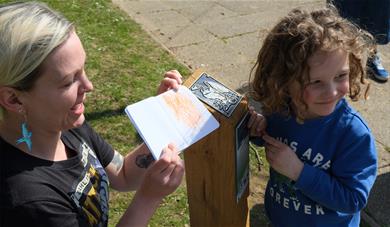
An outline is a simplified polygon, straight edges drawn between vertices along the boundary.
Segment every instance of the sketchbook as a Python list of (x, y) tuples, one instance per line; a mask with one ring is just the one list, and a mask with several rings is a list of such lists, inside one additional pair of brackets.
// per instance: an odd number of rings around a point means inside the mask
[(159, 159), (162, 151), (168, 144), (172, 142), (176, 144), (180, 152), (210, 133), (219, 127), (219, 123), (213, 116), (199, 99), (185, 86), (179, 86), (178, 90), (170, 90), (157, 96), (151, 97), (130, 105), (125, 108), (125, 112), (130, 119), (133, 125), (148, 147), (155, 159)]

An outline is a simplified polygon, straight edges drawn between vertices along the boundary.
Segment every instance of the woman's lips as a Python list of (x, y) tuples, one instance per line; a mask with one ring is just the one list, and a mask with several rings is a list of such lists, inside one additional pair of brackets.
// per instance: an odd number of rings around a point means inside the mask
[(71, 110), (74, 114), (79, 115), (83, 113), (84, 111), (84, 104), (82, 103), (78, 103), (80, 104), (77, 104), (71, 108)]

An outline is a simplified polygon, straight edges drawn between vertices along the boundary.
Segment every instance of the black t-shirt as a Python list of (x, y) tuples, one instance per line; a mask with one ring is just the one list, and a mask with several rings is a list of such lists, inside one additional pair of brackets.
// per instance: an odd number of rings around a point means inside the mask
[(61, 138), (65, 145), (78, 153), (74, 156), (64, 161), (54, 162), (37, 158), (21, 151), (6, 142), (0, 136), (0, 226), (57, 226), (107, 226), (108, 212), (108, 202), (109, 196), (108, 191), (109, 183), (107, 175), (104, 169), (112, 160), (114, 153), (112, 147), (101, 138), (88, 124), (85, 123), (79, 128), (63, 132)]

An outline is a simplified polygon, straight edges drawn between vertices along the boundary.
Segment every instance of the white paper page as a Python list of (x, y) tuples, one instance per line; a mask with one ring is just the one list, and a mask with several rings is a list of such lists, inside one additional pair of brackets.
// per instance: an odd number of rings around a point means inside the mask
[(136, 129), (146, 144), (156, 160), (158, 160), (161, 154), (163, 148), (165, 148), (170, 142), (174, 142), (178, 146), (183, 143), (182, 138), (179, 134), (173, 126), (172, 128), (172, 123), (167, 121), (167, 115), (166, 117), (163, 110), (162, 110), (155, 97), (151, 97), (126, 107), (125, 111), (129, 117), (133, 124)]
[(166, 108), (162, 108), (166, 110), (171, 114), (167, 114), (172, 118), (172, 122), (176, 122), (175, 127), (176, 125), (179, 134), (183, 136), (184, 141), (186, 141), (186, 145), (183, 149), (189, 146), (205, 136), (220, 126), (218, 122), (207, 109), (201, 101), (186, 87), (180, 86), (177, 92), (169, 91), (157, 97), (157, 98), (161, 100), (161, 103), (166, 105)]
[(159, 158), (162, 150), (165, 147), (171, 142), (175, 143), (179, 151), (181, 151), (219, 127), (219, 123), (212, 115), (198, 98), (186, 87), (180, 86), (178, 90), (170, 90), (158, 96), (149, 98), (128, 106), (125, 110), (133, 124), (157, 160)]

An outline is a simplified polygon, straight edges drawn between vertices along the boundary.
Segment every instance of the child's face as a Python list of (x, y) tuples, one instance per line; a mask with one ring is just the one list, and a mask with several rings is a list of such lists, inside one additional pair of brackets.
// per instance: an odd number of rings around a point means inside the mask
[(309, 72), (309, 81), (305, 87), (303, 93), (303, 99), (309, 108), (303, 111), (305, 119), (309, 119), (326, 116), (333, 112), (338, 101), (344, 97), (349, 90), (349, 61), (347, 52), (340, 49), (328, 52), (322, 51), (315, 52), (308, 60)]

